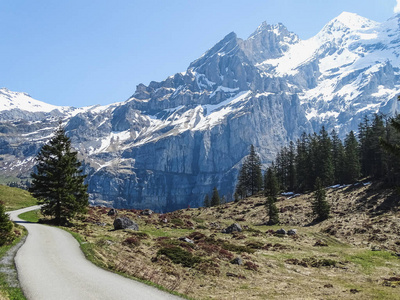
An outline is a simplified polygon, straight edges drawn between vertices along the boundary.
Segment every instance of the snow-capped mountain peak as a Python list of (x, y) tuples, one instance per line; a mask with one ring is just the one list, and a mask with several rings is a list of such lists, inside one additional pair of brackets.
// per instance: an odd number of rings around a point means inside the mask
[(264, 164), (274, 159), (276, 151), (290, 140), (296, 140), (303, 132), (319, 131), (322, 123), (328, 131), (335, 128), (342, 138), (351, 130), (355, 130), (365, 115), (381, 112), (390, 116), (400, 109), (397, 96), (400, 92), (400, 31), (398, 14), (381, 24), (346, 11), (331, 21), (315, 36), (303, 41), (281, 24), (271, 25), (264, 22), (244, 41), (231, 32), (192, 63), (185, 72), (175, 74), (160, 82), (151, 81), (149, 85), (139, 84), (134, 94), (127, 101), (106, 106), (98, 106), (75, 109), (60, 114), (61, 108), (41, 103), (24, 94), (0, 89), (0, 143), (1, 147), (0, 170), (16, 176), (29, 173), (35, 153), (51, 134), (59, 118), (63, 119), (73, 144), (85, 159), (92, 203), (102, 204), (105, 200), (115, 207), (155, 208), (163, 211), (201, 204), (206, 194), (215, 186), (226, 195), (232, 193), (237, 175), (237, 168), (248, 151), (248, 145), (254, 144)]
[(61, 107), (45, 103), (34, 99), (29, 95), (25, 93), (11, 91), (6, 88), (0, 88), (0, 111), (10, 110), (14, 109), (18, 109), (31, 112), (50, 112), (54, 110), (64, 110), (66, 107)]
[(339, 16), (335, 18), (326, 25), (324, 27), (322, 31), (324, 31), (328, 29), (333, 30), (331, 29), (338, 30), (363, 30), (367, 29), (372, 28), (380, 24), (376, 22), (358, 15), (358, 14), (348, 12), (344, 12), (339, 15)]

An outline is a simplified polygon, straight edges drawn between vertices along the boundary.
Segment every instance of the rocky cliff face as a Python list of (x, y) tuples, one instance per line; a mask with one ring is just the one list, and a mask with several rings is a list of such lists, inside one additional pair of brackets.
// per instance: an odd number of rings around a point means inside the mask
[(34, 163), (34, 157), (42, 144), (46, 142), (61, 118), (68, 134), (83, 160), (88, 179), (91, 203), (130, 208), (149, 208), (160, 211), (201, 205), (206, 194), (215, 186), (230, 199), (234, 189), (238, 169), (244, 156), (248, 154), (250, 144), (254, 144), (265, 166), (273, 159), (278, 149), (304, 132), (318, 131), (322, 123), (329, 129), (336, 128), (343, 137), (349, 130), (356, 130), (361, 118), (368, 113), (381, 112), (391, 115), (397, 110), (396, 96), (399, 90), (399, 61), (398, 56), (400, 36), (398, 16), (381, 25), (353, 14), (344, 13), (325, 26), (317, 36), (305, 41), (301, 40), (282, 25), (269, 25), (264, 23), (245, 41), (231, 33), (191, 64), (186, 72), (173, 75), (161, 82), (152, 82), (147, 86), (140, 84), (133, 95), (125, 102), (79, 109), (49, 106), (23, 94), (1, 89), (0, 96), (6, 104), (0, 107), (0, 174), (24, 177), (29, 173)]

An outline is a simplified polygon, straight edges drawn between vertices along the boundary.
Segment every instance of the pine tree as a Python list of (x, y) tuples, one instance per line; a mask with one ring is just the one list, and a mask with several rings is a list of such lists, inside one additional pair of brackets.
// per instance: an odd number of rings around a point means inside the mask
[(308, 135), (304, 131), (300, 138), (297, 142), (296, 149), (296, 162), (295, 166), (297, 175), (297, 189), (300, 191), (304, 191), (309, 188), (308, 183), (308, 179), (310, 176), (311, 171), (310, 156), (310, 144)]
[(268, 214), (269, 218), (268, 225), (274, 225), (279, 224), (279, 212), (277, 207), (276, 206), (276, 198), (272, 196), (268, 196), (267, 201), (267, 206)]
[(83, 171), (80, 169), (81, 165), (77, 158), (77, 152), (72, 151), (70, 139), (67, 137), (61, 123), (58, 129), (57, 129), (53, 138), (46, 144), (41, 149), (36, 158), (37, 163), (36, 169), (31, 175), (33, 179), (30, 191), (33, 196), (37, 198), (39, 203), (43, 205), (41, 210), (44, 215), (54, 216), (56, 224), (61, 224), (78, 213), (84, 212), (88, 205), (87, 185), (83, 183), (87, 175), (82, 175)]
[(332, 142), (324, 126), (323, 125), (318, 138), (318, 147), (316, 155), (317, 155), (316, 159), (317, 163), (316, 165), (317, 175), (321, 179), (323, 184), (327, 186), (332, 184), (334, 179), (334, 173), (332, 153)]
[(275, 197), (279, 192), (279, 187), (277, 179), (275, 173), (274, 169), (271, 167), (269, 167), (266, 172), (264, 176), (264, 183), (265, 191), (264, 189), (265, 196), (270, 196)]
[(359, 158), (359, 146), (356, 138), (352, 130), (347, 136), (345, 140), (345, 151), (344, 178), (345, 182), (350, 183), (357, 181), (360, 176), (360, 172), (361, 168)]
[(239, 173), (238, 183), (236, 188), (236, 192), (243, 198), (248, 196), (253, 195), (260, 191), (262, 187), (262, 181), (261, 162), (259, 157), (255, 151), (254, 147), (255, 146), (251, 145), (249, 155), (245, 159)]
[(0, 246), (11, 243), (14, 240), (15, 236), (13, 232), (13, 224), (10, 220), (8, 215), (5, 212), (5, 208), (4, 203), (0, 201)]
[(216, 187), (214, 187), (211, 200), (211, 206), (216, 206), (220, 205), (220, 197), (218, 191)]
[(334, 172), (335, 183), (345, 183), (344, 174), (345, 162), (345, 153), (344, 148), (342, 142), (339, 137), (335, 130), (332, 130), (331, 134), (332, 140), (332, 156)]
[(330, 211), (330, 207), (327, 201), (326, 200), (326, 195), (325, 190), (323, 187), (322, 182), (320, 178), (317, 178), (316, 181), (315, 186), (314, 199), (312, 203), (312, 205), (313, 215), (316, 216), (316, 221), (322, 221), (328, 218), (329, 216)]
[(204, 207), (210, 207), (211, 205), (210, 201), (209, 196), (207, 193), (204, 199)]
[(287, 179), (288, 185), (288, 190), (293, 191), (296, 189), (297, 185), (297, 180), (296, 161), (295, 145), (292, 140), (289, 145), (288, 156), (288, 181)]

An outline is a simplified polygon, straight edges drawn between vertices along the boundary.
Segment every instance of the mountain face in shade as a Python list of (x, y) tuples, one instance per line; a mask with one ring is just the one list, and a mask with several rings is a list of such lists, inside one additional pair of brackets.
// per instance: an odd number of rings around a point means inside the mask
[(42, 144), (47, 142), (61, 118), (79, 156), (85, 163), (91, 203), (123, 208), (152, 209), (159, 211), (168, 211), (180, 208), (201, 206), (206, 193), (210, 194), (214, 186), (230, 200), (233, 193), (239, 167), (251, 144), (255, 146), (265, 167), (273, 160), (280, 147), (299, 137), (302, 132), (319, 131), (322, 124), (329, 130), (335, 128), (343, 138), (350, 130), (356, 130), (363, 116), (377, 112), (392, 115), (398, 111), (397, 95), (399, 91), (400, 43), (399, 15), (394, 16), (384, 23), (378, 23), (351, 13), (343, 13), (328, 24), (315, 36), (307, 40), (301, 40), (283, 25), (262, 24), (245, 41), (232, 32), (188, 66), (186, 72), (176, 74), (161, 82), (152, 82), (147, 86), (140, 84), (132, 96), (124, 102), (109, 105), (78, 108), (52, 106), (33, 99), (26, 94), (0, 89), (0, 175), (26, 177), (34, 166), (34, 158)]

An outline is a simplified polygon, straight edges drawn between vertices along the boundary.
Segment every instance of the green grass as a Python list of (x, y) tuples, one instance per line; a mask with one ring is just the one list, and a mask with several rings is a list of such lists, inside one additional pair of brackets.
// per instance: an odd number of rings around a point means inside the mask
[[(6, 297), (6, 299), (21, 300), (26, 300), (26, 299), (21, 289), (17, 287), (10, 287), (6, 279), (6, 275), (4, 273), (0, 273), (0, 296)], [(17, 239), (11, 244), (0, 247), (0, 258), (1, 258), (6, 254), (8, 250), (18, 243), (19, 243), (22, 237), (26, 235), (26, 231), (24, 230), (22, 236)]]
[(18, 209), (35, 205), (37, 205), (37, 200), (33, 197), (31, 196), (29, 192), (18, 188), (14, 188), (2, 185), (0, 185), (0, 201), (4, 202), (5, 204), (6, 211), (9, 211)]
[(397, 261), (398, 259), (392, 255), (392, 253), (385, 251), (377, 251), (365, 250), (361, 252), (356, 254), (346, 256), (347, 260), (356, 264), (360, 266), (367, 275), (373, 273), (374, 269), (378, 267), (382, 267), (387, 265), (391, 261), (395, 260)]
[(30, 211), (20, 214), (21, 215), (17, 216), (23, 220), (34, 223), (37, 223), (39, 221), (40, 217), (40, 210), (33, 210), (35, 211)]

